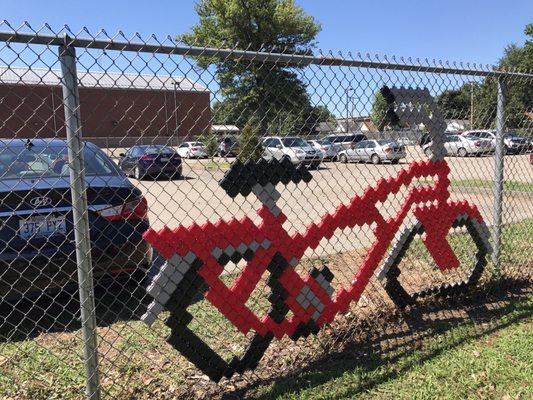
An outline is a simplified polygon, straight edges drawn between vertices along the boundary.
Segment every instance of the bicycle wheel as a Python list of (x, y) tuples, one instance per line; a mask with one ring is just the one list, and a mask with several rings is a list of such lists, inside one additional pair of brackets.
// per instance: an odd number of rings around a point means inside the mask
[[(404, 231), (394, 246), (377, 275), (384, 283), (385, 290), (397, 307), (402, 308), (414, 303), (417, 299), (432, 296), (451, 296), (465, 293), (478, 282), (487, 263), (487, 255), (491, 252), (487, 234), (488, 230), (485, 224), (474, 219), (467, 215), (458, 215), (453, 223), (452, 228), (467, 228), (463, 231), (458, 233), (451, 233), (456, 237), (452, 241), (467, 245), (467, 240), (472, 248), (465, 251), (472, 255), (468, 265), (463, 265), (461, 271), (454, 271), (452, 276), (447, 275), (438, 268), (429, 256), (421, 257), (423, 245), (421, 240), (414, 240), (424, 233), (424, 227), (420, 221)], [(431, 274), (423, 274), (420, 268), (416, 268), (417, 264), (426, 266), (426, 270), (431, 269)], [(409, 254), (410, 247), (416, 249)]]

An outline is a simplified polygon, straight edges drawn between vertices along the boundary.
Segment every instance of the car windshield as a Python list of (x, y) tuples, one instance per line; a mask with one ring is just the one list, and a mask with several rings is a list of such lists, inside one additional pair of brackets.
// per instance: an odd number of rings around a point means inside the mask
[(174, 151), (172, 148), (165, 146), (149, 146), (142, 148), (142, 149), (145, 154), (163, 154), (174, 153)]
[(321, 145), (330, 145), (333, 143), (328, 139), (319, 139), (321, 140), (317, 140), (317, 143)]
[[(69, 176), (68, 159), (68, 151), (66, 145), (48, 145), (34, 145), (30, 147), (20, 146), (11, 146), (7, 145), (0, 147), (0, 179), (44, 178), (53, 177), (62, 177)], [(115, 175), (119, 173), (111, 161), (97, 149), (91, 146), (85, 145), (83, 151), (86, 175)]]
[(309, 145), (306, 141), (301, 138), (295, 137), (288, 137), (286, 138), (282, 138), (283, 145), (286, 147), (309, 147)]

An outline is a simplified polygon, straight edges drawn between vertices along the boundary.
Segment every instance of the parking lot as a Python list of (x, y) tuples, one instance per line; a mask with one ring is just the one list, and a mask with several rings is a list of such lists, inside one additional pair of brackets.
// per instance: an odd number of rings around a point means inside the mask
[[(132, 179), (133, 183), (142, 190), (148, 201), (151, 227), (158, 229), (166, 225), (171, 228), (196, 222), (215, 221), (219, 218), (227, 219), (247, 215), (255, 219), (252, 211), (261, 205), (254, 195), (232, 199), (219, 187), (218, 182), (233, 160), (217, 158), (199, 160), (183, 159), (183, 178), (178, 180), (161, 179), (157, 180), (145, 179), (139, 181)], [(373, 184), (379, 179), (393, 176), (410, 162), (425, 159), (419, 147), (408, 148), (408, 158), (397, 165), (387, 164), (376, 165), (360, 163), (354, 164), (344, 164), (336, 162), (325, 162), (317, 171), (312, 171), (313, 179), (310, 183), (291, 184), (286, 187), (276, 186), (282, 195), (278, 204), (288, 218), (284, 226), (289, 232), (302, 231), (309, 222), (318, 220), (324, 213), (333, 211), (340, 203), (346, 202), (356, 194), (362, 193), (367, 186)], [(451, 157), (447, 159), (451, 169), (452, 199), (465, 199), (477, 205), (488, 224), (492, 224), (493, 203), (492, 184), (494, 173), (494, 156), (478, 157)], [(533, 218), (533, 193), (529, 190), (505, 190), (503, 223), (520, 221), (527, 218)], [(336, 233), (337, 240), (326, 242), (316, 251), (315, 255), (349, 250), (368, 246), (373, 237), (369, 227), (360, 227), (357, 232)], [(505, 156), (505, 181), (527, 184), (533, 182), (533, 166), (529, 164), (529, 155)], [(380, 211), (385, 215), (394, 215), (407, 192), (407, 188), (383, 202)], [(108, 153), (116, 157), (122, 149), (107, 149)], [(419, 183), (430, 183), (426, 180)]]

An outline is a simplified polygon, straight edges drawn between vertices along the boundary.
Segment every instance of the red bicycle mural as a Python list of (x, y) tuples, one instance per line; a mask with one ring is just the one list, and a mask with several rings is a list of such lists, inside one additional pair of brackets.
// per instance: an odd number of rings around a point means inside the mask
[[(247, 217), (172, 229), (148, 230), (144, 236), (167, 261), (146, 290), (154, 299), (141, 319), (150, 326), (164, 309), (170, 312), (164, 323), (172, 329), (167, 341), (214, 381), (255, 368), (273, 339), (286, 335), (294, 340), (318, 331), (360, 298), (372, 275), (377, 272), (393, 302), (401, 308), (413, 302), (419, 297), (434, 294), (455, 294), (465, 291), (477, 282), (486, 264), (486, 256), (491, 250), (488, 241), (488, 231), (477, 208), (466, 201), (450, 201), (448, 167), (444, 158), (445, 152), (443, 142), (445, 123), (428, 90), (384, 87), (381, 91), (389, 105), (388, 117), (395, 122), (424, 123), (432, 139), (432, 159), (414, 162), (391, 178), (381, 179), (345, 204), (340, 204), (333, 212), (323, 215), (319, 222), (309, 224), (304, 232), (289, 235), (283, 227), (286, 217), (276, 204), (280, 196), (274, 187), (279, 183), (310, 181), (312, 176), (306, 169), (294, 167), (290, 161), (264, 160), (243, 163), (235, 162), (219, 184), (231, 196), (255, 194), (263, 205), (258, 211), (262, 221), (256, 225)], [(423, 242), (440, 270), (455, 269), (461, 264), (445, 237), (453, 226), (465, 226), (477, 247), (476, 259), (467, 280), (449, 285), (438, 285), (423, 292), (408, 294), (399, 281), (399, 263), (415, 236), (421, 233)], [(325, 266), (313, 269), (303, 277), (294, 270), (308, 248), (316, 249), (323, 238), (330, 240), (336, 231), (371, 224), (376, 238), (348, 286), (333, 288), (333, 273)], [(187, 327), (193, 316), (186, 310), (199, 293), (214, 306), (244, 335), (253, 330), (254, 334), (243, 355), (227, 362)], [(379, 213), (378, 204), (419, 178), (433, 179), (433, 184), (412, 187), (395, 216), (386, 218)], [(268, 286), (270, 307), (266, 315), (258, 315), (245, 304), (265, 273), (269, 273)], [(225, 264), (242, 260), (247, 263), (229, 287), (221, 279)], [(418, 222), (413, 226), (399, 232), (409, 212), (413, 213)], [(395, 237), (399, 238), (386, 258), (387, 251)]]

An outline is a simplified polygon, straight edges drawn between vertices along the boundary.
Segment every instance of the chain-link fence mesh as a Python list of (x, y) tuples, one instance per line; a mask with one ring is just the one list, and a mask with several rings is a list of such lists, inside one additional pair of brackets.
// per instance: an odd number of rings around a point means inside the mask
[(519, 307), (531, 295), (533, 222), (533, 101), (533, 76), (523, 72), (497, 72), (486, 67), (350, 56), (278, 54), (184, 46), (171, 41), (87, 32), (53, 31), (47, 26), (36, 32), (28, 24), (16, 30), (4, 22), (0, 30), (0, 212), (0, 294), (1, 298), (0, 391), (5, 398), (81, 398), (87, 390), (95, 398), (139, 398), (210, 397), (220, 393), (253, 394), (263, 386), (286, 380), (301, 386), (310, 374), (327, 376), (327, 366), (340, 360), (356, 369), (379, 355), (384, 361), (408, 350), (426, 337), (473, 320), (480, 331), (492, 328), (488, 321)]

